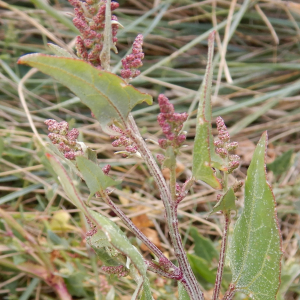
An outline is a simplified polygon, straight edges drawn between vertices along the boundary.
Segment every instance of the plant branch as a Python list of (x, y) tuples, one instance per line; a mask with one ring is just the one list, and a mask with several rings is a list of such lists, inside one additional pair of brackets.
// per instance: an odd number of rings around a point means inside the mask
[(225, 217), (225, 223), (222, 237), (222, 241), (220, 253), (218, 266), (213, 295), (213, 300), (217, 300), (218, 299), (221, 285), (224, 267), (225, 260), (226, 254), (226, 249), (228, 237), (228, 229), (230, 222), (230, 210), (229, 212), (225, 212), (224, 219)]
[(184, 249), (179, 231), (178, 225), (177, 210), (175, 201), (172, 201), (172, 197), (169, 189), (159, 167), (158, 166), (151, 153), (140, 134), (132, 115), (130, 113), (128, 120), (128, 133), (133, 142), (135, 143), (141, 155), (148, 167), (150, 172), (158, 186), (165, 209), (167, 223), (172, 244), (174, 248), (174, 252), (183, 275), (181, 281), (192, 300), (204, 300), (204, 297), (196, 278), (193, 273)]
[[(138, 238), (158, 257), (159, 260), (162, 257), (167, 260), (167, 259), (161, 251), (136, 227), (133, 223), (124, 213), (111, 199), (107, 194), (105, 191), (99, 191), (99, 192), (101, 196), (107, 203), (116, 214), (123, 222), (136, 236)], [(177, 267), (170, 262), (170, 264), (172, 264), (174, 269), (178, 269)]]
[(175, 202), (176, 200), (176, 158), (175, 161), (175, 165), (172, 165), (170, 169), (170, 188), (172, 200)]
[(235, 286), (236, 285), (231, 284), (230, 285), (224, 296), (222, 300), (232, 300), (234, 296), (236, 291)]
[(180, 270), (178, 269), (179, 272), (178, 273), (172, 272), (172, 273), (162, 270), (158, 265), (151, 261), (146, 260), (144, 261), (148, 268), (148, 270), (153, 272), (166, 278), (180, 280), (181, 277), (182, 279), (182, 274)]

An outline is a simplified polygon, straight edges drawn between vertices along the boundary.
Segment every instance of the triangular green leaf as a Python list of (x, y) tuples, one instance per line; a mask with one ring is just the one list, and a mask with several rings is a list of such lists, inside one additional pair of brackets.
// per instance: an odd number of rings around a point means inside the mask
[(247, 173), (247, 178), (245, 184), (245, 206), (243, 211), (235, 226), (229, 249), (230, 264), (232, 272), (232, 283), (236, 289), (250, 296), (256, 300), (268, 300), (275, 299), (280, 282), (280, 262), (282, 254), (281, 247), (281, 237), (278, 222), (277, 223), (276, 204), (272, 190), (266, 179), (265, 164), (265, 157), (267, 142), (267, 136), (266, 131), (262, 136), (257, 146)]
[(133, 107), (144, 101), (152, 105), (152, 96), (142, 93), (116, 75), (108, 72), (99, 70), (84, 61), (70, 58), (52, 56), (41, 54), (30, 54), (24, 56), (19, 59), (18, 63), (25, 64), (38, 69), (44, 73), (50, 75), (61, 83), (65, 85), (81, 99), (81, 101), (89, 107), (102, 126), (103, 130), (107, 130), (107, 127), (116, 121), (121, 126), (126, 127), (127, 118)]
[(196, 180), (201, 180), (205, 182), (215, 189), (221, 189), (222, 187), (220, 182), (217, 177), (216, 177), (212, 168), (212, 156), (214, 161), (218, 162), (219, 158), (215, 155), (214, 151), (213, 138), (211, 124), (211, 91), (213, 70), (212, 65), (213, 56), (214, 34), (211, 34), (209, 38), (209, 45), (208, 60), (204, 80), (201, 87), (200, 94), (199, 104), (196, 122), (196, 134), (194, 142), (193, 157), (193, 167), (192, 172)]
[(236, 198), (234, 192), (232, 188), (229, 188), (228, 190), (219, 201), (213, 208), (213, 209), (210, 213), (210, 214), (215, 213), (219, 211), (227, 212), (231, 210), (236, 210), (235, 200)]

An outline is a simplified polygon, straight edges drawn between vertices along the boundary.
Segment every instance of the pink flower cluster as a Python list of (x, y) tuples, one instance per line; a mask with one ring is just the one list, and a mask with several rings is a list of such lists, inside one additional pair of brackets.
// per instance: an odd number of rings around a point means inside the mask
[(112, 139), (114, 139), (116, 140), (112, 142), (112, 146), (115, 147), (125, 147), (125, 151), (126, 152), (122, 153), (122, 157), (126, 158), (130, 156), (132, 154), (136, 153), (138, 149), (137, 147), (132, 141), (126, 134), (125, 132), (116, 126), (114, 125), (110, 126), (110, 130), (111, 129), (119, 134), (120, 135), (115, 136), (111, 136)]
[(122, 265), (118, 265), (120, 266), (103, 266), (102, 265), (101, 270), (108, 274), (116, 274), (119, 278), (121, 277), (125, 277), (129, 274), (129, 270), (124, 266)]
[[(80, 32), (82, 36), (77, 36), (76, 41), (76, 48), (78, 57), (82, 59), (87, 61), (97, 68), (101, 68), (100, 53), (103, 47), (103, 42), (104, 38), (103, 33), (105, 26), (105, 22), (106, 0), (85, 0), (87, 1), (79, 0), (69, 0), (70, 4), (75, 7), (74, 10), (75, 16), (73, 22), (76, 27)], [(113, 42), (116, 43), (117, 41), (116, 35), (118, 30), (118, 24), (112, 24), (112, 28)], [(111, 12), (119, 7), (118, 3), (113, 1), (111, 4)], [(113, 15), (112, 18), (113, 21), (117, 21), (117, 17)]]
[(83, 153), (81, 146), (77, 143), (76, 139), (78, 138), (79, 132), (78, 130), (74, 128), (69, 131), (69, 126), (67, 122), (63, 121), (58, 123), (58, 122), (52, 119), (49, 119), (44, 122), (47, 125), (50, 132), (48, 135), (49, 139), (51, 140), (53, 144), (58, 144), (58, 148), (64, 155), (66, 159), (74, 160), (76, 156), (80, 156), (84, 154)]
[(144, 58), (144, 54), (142, 49), (143, 41), (143, 35), (139, 34), (136, 38), (133, 44), (132, 54), (126, 56), (122, 61), (123, 68), (121, 71), (121, 77), (125, 79), (131, 79), (137, 77), (140, 73), (141, 72), (137, 69), (143, 65), (142, 60)]
[(159, 124), (163, 132), (167, 139), (159, 139), (158, 142), (161, 148), (165, 150), (168, 146), (172, 146), (175, 148), (179, 148), (183, 144), (186, 139), (186, 135), (181, 132), (184, 123), (188, 117), (188, 113), (175, 113), (173, 104), (171, 104), (168, 98), (161, 93), (158, 98), (159, 105), (160, 109), (160, 113), (157, 118)]
[(239, 163), (240, 157), (237, 155), (230, 155), (229, 152), (234, 150), (238, 147), (238, 143), (236, 142), (231, 142), (229, 133), (223, 119), (221, 117), (217, 117), (216, 122), (219, 140), (215, 141), (214, 144), (216, 148), (215, 149), (216, 153), (222, 157), (228, 159), (228, 163), (226, 167), (228, 173), (232, 173), (235, 169), (239, 167)]

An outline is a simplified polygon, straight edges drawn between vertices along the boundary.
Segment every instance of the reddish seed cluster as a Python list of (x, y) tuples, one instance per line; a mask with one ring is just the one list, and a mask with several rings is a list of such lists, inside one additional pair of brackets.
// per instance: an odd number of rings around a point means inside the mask
[(119, 278), (122, 277), (126, 277), (129, 273), (129, 272), (125, 266), (121, 265), (117, 266), (105, 266), (101, 267), (101, 270), (108, 274), (116, 274)]
[(238, 143), (236, 142), (230, 142), (230, 136), (229, 134), (226, 126), (223, 119), (221, 117), (217, 117), (216, 122), (219, 140), (215, 141), (214, 144), (216, 148), (215, 149), (216, 153), (222, 157), (223, 158), (228, 158), (229, 161), (227, 166), (227, 171), (228, 173), (232, 173), (235, 169), (239, 167), (239, 163), (240, 157), (237, 155), (229, 155), (229, 152), (234, 150), (238, 147)]
[(79, 132), (78, 130), (74, 128), (69, 131), (69, 127), (67, 122), (63, 121), (58, 123), (58, 122), (52, 119), (49, 119), (44, 122), (47, 125), (50, 132), (48, 135), (49, 139), (51, 140), (53, 144), (58, 144), (58, 148), (64, 155), (66, 159), (74, 160), (78, 156), (84, 155), (82, 149), (80, 145), (76, 140), (78, 138)]
[(186, 135), (179, 132), (182, 130), (183, 124), (187, 119), (188, 115), (187, 113), (175, 113), (173, 104), (171, 104), (168, 98), (161, 93), (158, 98), (159, 105), (160, 109), (160, 113), (157, 118), (159, 124), (162, 130), (166, 137), (166, 139), (159, 139), (158, 141), (161, 148), (165, 149), (169, 146), (173, 146), (175, 148), (179, 148), (183, 144), (186, 139)]
[(143, 41), (143, 35), (139, 34), (136, 38), (133, 44), (132, 54), (126, 56), (122, 61), (123, 68), (121, 71), (121, 77), (125, 79), (131, 79), (137, 77), (140, 73), (141, 72), (137, 69), (143, 65), (142, 60), (144, 58), (144, 54), (142, 49)]
[(126, 134), (126, 133), (116, 126), (114, 125), (110, 126), (110, 130), (111, 129), (121, 135), (116, 136), (111, 136), (112, 139), (114, 139), (116, 140), (112, 142), (112, 146), (115, 147), (125, 147), (125, 151), (127, 151), (122, 154), (122, 157), (126, 158), (130, 156), (132, 154), (136, 153), (138, 149), (137, 147), (132, 141)]
[(110, 170), (111, 170), (111, 165), (107, 165), (103, 167), (102, 170), (105, 175), (108, 175)]
[[(77, 36), (76, 41), (76, 48), (78, 57), (82, 59), (87, 61), (97, 68), (101, 68), (100, 53), (103, 47), (103, 42), (104, 38), (103, 33), (105, 26), (105, 20), (106, 0), (85, 0), (87, 1), (79, 0), (69, 0), (70, 4), (74, 7), (75, 18), (74, 16), (73, 22), (75, 26), (80, 32), (82, 36)], [(117, 17), (113, 15), (112, 17), (112, 21), (117, 21), (112, 24), (112, 28), (113, 42), (116, 43), (117, 41), (116, 35), (118, 30)], [(111, 11), (113, 11), (119, 7), (118, 3), (113, 1), (111, 4)]]

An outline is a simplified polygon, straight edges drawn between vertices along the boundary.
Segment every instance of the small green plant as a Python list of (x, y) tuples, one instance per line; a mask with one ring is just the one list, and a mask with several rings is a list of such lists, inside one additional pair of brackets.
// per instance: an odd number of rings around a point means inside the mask
[[(20, 58), (19, 63), (34, 67), (51, 76), (66, 86), (90, 108), (93, 116), (98, 120), (103, 130), (113, 138), (113, 147), (121, 147), (120, 153), (123, 157), (136, 156), (145, 162), (159, 190), (161, 199), (164, 205), (167, 226), (177, 263), (171, 261), (145, 236), (110, 198), (114, 186), (119, 185), (119, 181), (109, 176), (110, 166), (99, 167), (95, 152), (77, 139), (79, 133), (77, 129), (69, 130), (68, 123), (64, 121), (46, 120), (52, 144), (48, 144), (45, 149), (46, 155), (64, 190), (69, 199), (86, 217), (90, 230), (86, 233), (87, 241), (97, 254), (104, 265), (101, 270), (109, 274), (115, 274), (120, 277), (129, 275), (136, 283), (136, 289), (131, 299), (153, 299), (147, 274), (148, 270), (160, 276), (176, 280), (179, 288), (179, 299), (203, 300), (204, 296), (184, 248), (178, 226), (177, 208), (179, 203), (183, 200), (196, 180), (201, 180), (220, 192), (217, 203), (211, 213), (222, 212), (225, 220), (221, 249), (213, 294), (213, 300), (219, 299), (226, 254), (229, 258), (232, 278), (229, 288), (222, 299), (231, 300), (237, 291), (243, 292), (254, 299), (265, 300), (275, 299), (280, 283), (281, 237), (277, 220), (275, 200), (271, 188), (266, 179), (265, 156), (267, 145), (267, 132), (263, 133), (254, 153), (245, 183), (245, 206), (235, 225), (230, 241), (228, 243), (228, 230), (232, 214), (235, 209), (235, 193), (243, 187), (243, 181), (238, 181), (229, 186), (228, 177), (239, 165), (239, 157), (232, 152), (239, 146), (236, 142), (232, 141), (222, 117), (216, 119), (218, 136), (215, 141), (212, 132), (211, 101), (212, 71), (214, 32), (210, 33), (207, 68), (201, 88), (197, 118), (196, 135), (194, 143), (192, 176), (181, 186), (176, 181), (176, 159), (186, 139), (186, 134), (183, 130), (183, 126), (188, 117), (188, 113), (176, 113), (173, 105), (165, 95), (159, 95), (158, 100), (160, 111), (157, 119), (165, 138), (159, 139), (158, 143), (163, 153), (154, 158), (140, 132), (131, 113), (132, 109), (138, 104), (144, 102), (152, 105), (152, 97), (139, 91), (128, 83), (139, 75), (144, 55), (142, 50), (143, 36), (139, 34), (133, 44), (132, 53), (122, 60), (123, 68), (119, 76), (110, 72), (110, 50), (116, 51), (117, 30), (120, 25), (116, 17), (110, 13), (118, 7), (118, 2), (91, 0), (68, 0), (74, 7), (75, 15), (74, 24), (82, 34), (76, 38), (76, 55), (54, 45), (49, 45), (56, 55), (30, 54)], [(147, 246), (155, 258), (147, 261), (132, 244), (120, 228), (105, 216), (89, 208), (89, 200), (94, 195), (104, 200), (134, 235)], [(90, 197), (84, 202), (72, 179), (74, 173), (85, 182), (90, 191)], [(70, 299), (62, 282), (60, 288), (64, 293), (57, 292), (60, 299)], [(170, 170), (170, 178), (167, 182), (161, 172), (164, 167)]]

